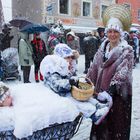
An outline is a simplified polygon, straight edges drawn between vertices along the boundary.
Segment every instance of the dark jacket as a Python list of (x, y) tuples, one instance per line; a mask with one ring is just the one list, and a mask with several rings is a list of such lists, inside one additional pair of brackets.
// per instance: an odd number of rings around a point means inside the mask
[(90, 36), (85, 37), (83, 40), (83, 44), (85, 55), (87, 55), (91, 58), (93, 58), (93, 57), (97, 51), (98, 49), (98, 42), (97, 38), (89, 35)]

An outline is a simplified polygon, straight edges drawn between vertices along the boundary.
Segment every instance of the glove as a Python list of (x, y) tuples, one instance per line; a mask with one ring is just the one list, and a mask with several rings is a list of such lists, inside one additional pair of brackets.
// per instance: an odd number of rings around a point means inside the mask
[(69, 80), (69, 82), (71, 86), (75, 86), (78, 87), (79, 80), (78, 79), (78, 78), (73, 76), (73, 78), (72, 76)]
[(28, 59), (24, 59), (24, 61), (28, 64), (29, 64), (29, 60)]
[(113, 103), (112, 101), (112, 97), (105, 91), (98, 93), (97, 99), (102, 102), (109, 103), (107, 104), (111, 107)]

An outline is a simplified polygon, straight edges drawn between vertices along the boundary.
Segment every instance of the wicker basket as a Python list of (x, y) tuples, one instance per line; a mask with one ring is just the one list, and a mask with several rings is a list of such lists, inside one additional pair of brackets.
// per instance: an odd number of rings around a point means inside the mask
[(62, 123), (63, 124), (54, 124), (41, 130), (38, 130), (32, 134), (32, 135), (25, 138), (19, 139), (14, 136), (13, 131), (15, 130), (0, 131), (0, 140), (68, 140), (72, 138), (78, 131), (82, 121), (83, 117), (84, 116), (80, 113), (75, 119), (74, 121)]
[(84, 78), (88, 80), (90, 83), (91, 84), (79, 81), (78, 86), (79, 87), (73, 86), (72, 85), (72, 89), (71, 93), (73, 97), (74, 98), (79, 101), (87, 101), (91, 96), (92, 98), (92, 96), (94, 93), (93, 84), (90, 79), (84, 77), (80, 77), (80, 78)]

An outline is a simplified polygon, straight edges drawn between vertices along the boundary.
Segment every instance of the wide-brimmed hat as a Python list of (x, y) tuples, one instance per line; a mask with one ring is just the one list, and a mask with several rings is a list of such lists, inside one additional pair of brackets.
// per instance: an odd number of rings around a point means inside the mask
[(105, 30), (105, 28), (103, 27), (98, 27), (97, 30), (98, 33), (104, 32)]
[(116, 30), (120, 30), (120, 29), (125, 31), (129, 31), (131, 24), (132, 19), (131, 18), (131, 14), (130, 9), (129, 9), (123, 5), (119, 4), (114, 4), (106, 8), (103, 14), (103, 23), (106, 28), (110, 28), (114, 29), (115, 28)]

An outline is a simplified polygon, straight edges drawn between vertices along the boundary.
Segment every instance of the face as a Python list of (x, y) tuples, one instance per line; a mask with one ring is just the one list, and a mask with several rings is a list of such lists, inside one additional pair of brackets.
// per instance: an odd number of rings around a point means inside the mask
[(74, 40), (74, 37), (72, 35), (68, 35), (67, 38), (68, 41), (70, 41)]
[(104, 37), (104, 33), (103, 30), (100, 34), (101, 37)]
[(11, 106), (12, 104), (12, 97), (11, 96), (7, 96), (3, 103), (3, 106)]
[(66, 57), (65, 60), (70, 64), (72, 61), (72, 56), (68, 56), (70, 57)]
[(2, 107), (7, 106), (12, 106), (12, 98), (9, 94), (5, 99), (0, 105), (0, 106), (4, 106)]
[(119, 41), (120, 37), (120, 33), (117, 31), (112, 29), (107, 32), (107, 36), (111, 44), (112, 43), (117, 43)]
[(37, 33), (36, 38), (40, 38), (40, 34), (38, 34)]

